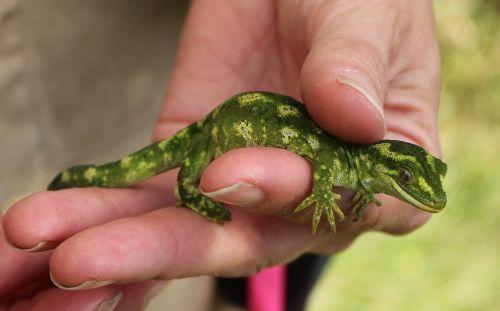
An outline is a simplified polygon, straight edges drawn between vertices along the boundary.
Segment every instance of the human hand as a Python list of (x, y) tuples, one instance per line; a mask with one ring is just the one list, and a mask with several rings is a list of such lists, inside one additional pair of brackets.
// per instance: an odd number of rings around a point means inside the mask
[[(374, 142), (384, 137), (412, 141), (439, 155), (436, 123), (439, 92), (439, 56), (430, 1), (252, 1), (242, 2), (197, 0), (193, 3), (180, 44), (178, 57), (155, 133), (156, 140), (165, 137), (203, 116), (223, 100), (236, 93), (249, 90), (266, 90), (288, 94), (303, 99), (310, 114), (324, 129), (345, 140), (362, 143)], [(47, 276), (47, 261), (54, 280), (68, 287), (98, 287), (111, 283), (129, 283), (209, 274), (230, 276), (245, 275), (272, 264), (283, 263), (305, 252), (333, 253), (345, 249), (362, 231), (377, 230), (393, 233), (406, 233), (422, 225), (429, 218), (427, 214), (389, 197), (381, 196), (383, 207), (369, 208), (359, 223), (345, 221), (339, 224), (336, 236), (320, 233), (313, 237), (309, 235), (310, 219), (292, 213), (293, 208), (307, 195), (311, 185), (311, 166), (302, 158), (285, 150), (252, 148), (232, 151), (215, 160), (207, 169), (201, 180), (201, 188), (208, 193), (244, 181), (256, 186), (244, 187), (223, 200), (247, 207), (231, 207), (233, 220), (221, 226), (209, 223), (191, 211), (172, 207), (175, 199), (171, 195), (175, 174), (171, 172), (130, 189), (73, 189), (35, 194), (15, 204), (4, 220), (6, 235), (11, 243), (21, 248), (56, 249), (41, 259), (33, 259), (31, 269), (22, 273), (22, 281), (3, 289), (13, 282), (10, 278), (0, 281), (0, 296), (33, 283), (39, 275)], [(115, 289), (123, 294), (122, 300), (142, 300), (127, 291), (128, 285), (96, 288), (95, 300), (113, 296)], [(50, 290), (60, 293), (59, 302), (69, 301), (74, 294), (44, 287), (32, 301), (46, 301)], [(0, 273), (17, 269), (29, 258), (24, 254), (0, 267)], [(348, 210), (349, 195), (344, 195), (342, 206)]]

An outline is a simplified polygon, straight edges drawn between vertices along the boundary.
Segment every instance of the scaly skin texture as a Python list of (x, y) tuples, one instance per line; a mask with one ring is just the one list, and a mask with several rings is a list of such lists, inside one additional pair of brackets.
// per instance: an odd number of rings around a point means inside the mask
[(82, 165), (69, 168), (56, 176), (49, 186), (49, 191), (74, 187), (128, 187), (173, 168), (180, 166), (177, 185), (179, 198), (186, 206), (211, 221), (221, 223), (230, 219), (230, 214), (221, 204), (200, 193), (198, 189), (199, 180), (206, 166), (215, 158), (232, 149), (244, 147), (275, 147), (289, 150), (307, 159), (313, 166), (313, 185), (311, 193), (294, 211), (300, 212), (311, 206), (315, 208), (312, 219), (312, 233), (315, 233), (324, 211), (333, 232), (335, 231), (335, 214), (340, 221), (345, 217), (336, 202), (341, 196), (332, 192), (334, 186), (355, 190), (352, 214), (354, 219), (359, 220), (369, 203), (380, 204), (373, 195), (377, 193), (384, 193), (400, 199), (428, 212), (438, 212), (446, 205), (446, 196), (442, 184), (447, 168), (446, 164), (420, 147), (406, 142), (385, 140), (372, 145), (353, 145), (339, 140), (320, 129), (312, 120), (301, 103), (288, 96), (263, 92), (251, 92), (237, 95), (224, 102), (203, 119), (181, 130), (168, 139), (152, 144), (120, 160), (102, 165)]

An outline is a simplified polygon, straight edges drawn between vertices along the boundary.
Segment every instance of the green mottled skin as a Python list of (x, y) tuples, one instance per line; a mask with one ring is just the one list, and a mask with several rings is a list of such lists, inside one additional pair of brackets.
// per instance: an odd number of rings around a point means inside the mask
[(313, 191), (294, 211), (299, 212), (311, 206), (315, 206), (312, 223), (312, 232), (315, 233), (324, 210), (333, 231), (335, 231), (335, 213), (341, 221), (344, 217), (336, 202), (341, 196), (332, 192), (333, 185), (356, 190), (353, 200), (353, 216), (358, 220), (369, 203), (381, 204), (374, 198), (374, 193), (384, 193), (408, 202), (421, 209), (431, 212), (439, 212), (446, 205), (446, 195), (441, 184), (446, 172), (446, 164), (434, 157), (418, 146), (406, 142), (385, 140), (372, 145), (354, 145), (341, 141), (321, 130), (309, 117), (303, 105), (292, 98), (277, 94), (261, 92), (241, 93), (230, 98), (201, 120), (177, 132), (174, 136), (146, 147), (118, 161), (96, 166), (92, 165), (75, 166), (57, 175), (49, 186), (49, 190), (77, 187), (127, 187), (171, 169), (180, 166), (177, 188), (179, 197), (185, 205), (207, 219), (219, 223), (230, 219), (230, 214), (221, 204), (205, 196), (198, 191), (199, 180), (206, 166), (215, 158), (232, 149), (251, 146), (284, 148), (309, 160), (313, 168)]

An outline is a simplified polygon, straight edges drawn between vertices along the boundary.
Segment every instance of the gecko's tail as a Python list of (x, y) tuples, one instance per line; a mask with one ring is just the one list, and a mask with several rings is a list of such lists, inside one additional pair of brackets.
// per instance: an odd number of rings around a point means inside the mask
[[(75, 183), (82, 184), (85, 178), (81, 178), (84, 174), (81, 172), (84, 172), (91, 168), (95, 168), (95, 165), (79, 165), (70, 168), (60, 173), (54, 177), (47, 188), (47, 190), (58, 190), (73, 187), (78, 187)], [(77, 176), (81, 176), (78, 179)], [(83, 184), (82, 187), (86, 187)], [(68, 178), (71, 176), (73, 178)]]
[(100, 165), (80, 165), (72, 167), (58, 174), (48, 186), (48, 190), (57, 190), (76, 187), (101, 187), (110, 188), (127, 187), (145, 180), (180, 165), (186, 154), (186, 146), (188, 146), (187, 140), (189, 140), (191, 127), (187, 127), (168, 139), (152, 144), (120, 160)]

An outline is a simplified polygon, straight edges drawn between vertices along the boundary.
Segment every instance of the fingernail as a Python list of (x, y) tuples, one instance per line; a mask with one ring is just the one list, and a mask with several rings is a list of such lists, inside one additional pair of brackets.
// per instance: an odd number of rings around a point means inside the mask
[(96, 311), (111, 311), (115, 309), (121, 299), (123, 295), (123, 293), (119, 293), (119, 294), (112, 298), (108, 300), (103, 301), (97, 308)]
[(49, 250), (55, 248), (58, 244), (58, 242), (50, 241), (42, 241), (30, 248), (21, 248), (12, 244), (9, 241), (9, 245), (10, 244), (15, 248), (25, 252), (39, 252)]
[(246, 206), (248, 207), (256, 205), (264, 199), (264, 193), (257, 185), (245, 182), (241, 182), (236, 184), (210, 192), (205, 192), (201, 190), (203, 194), (217, 201), (229, 204), (240, 206)]
[(63, 285), (56, 280), (51, 273), (49, 273), (51, 281), (52, 281), (55, 286), (61, 289), (66, 290), (77, 290), (92, 289), (101, 287), (113, 284), (116, 282), (110, 280), (94, 281), (87, 281), (79, 285), (71, 287)]
[(337, 81), (342, 84), (347, 85), (359, 91), (377, 111), (381, 114), (382, 118), (384, 118), (383, 106), (375, 94), (374, 90), (371, 88), (373, 84), (366, 76), (354, 70), (347, 69), (343, 69), (338, 73), (337, 77)]

